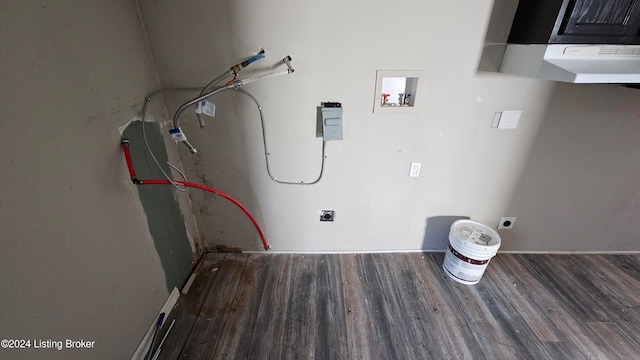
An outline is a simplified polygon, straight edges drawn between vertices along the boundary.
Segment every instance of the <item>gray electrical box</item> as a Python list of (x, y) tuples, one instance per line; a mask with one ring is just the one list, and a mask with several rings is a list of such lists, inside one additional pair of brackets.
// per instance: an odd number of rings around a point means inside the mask
[(322, 131), (323, 141), (338, 140), (343, 140), (343, 116), (342, 118), (343, 111), (341, 103), (331, 102), (323, 103), (322, 102), (321, 111)]

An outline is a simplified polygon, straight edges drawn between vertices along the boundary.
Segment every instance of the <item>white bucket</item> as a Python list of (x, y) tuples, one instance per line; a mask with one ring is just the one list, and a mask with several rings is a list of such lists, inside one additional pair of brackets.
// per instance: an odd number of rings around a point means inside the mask
[(443, 268), (449, 277), (458, 282), (469, 285), (473, 285), (478, 283), (487, 267), (491, 258), (496, 255), (501, 243), (501, 239), (496, 231), (480, 223), (469, 220), (457, 220), (452, 224), (449, 236), (450, 244), (447, 250), (444, 261)]

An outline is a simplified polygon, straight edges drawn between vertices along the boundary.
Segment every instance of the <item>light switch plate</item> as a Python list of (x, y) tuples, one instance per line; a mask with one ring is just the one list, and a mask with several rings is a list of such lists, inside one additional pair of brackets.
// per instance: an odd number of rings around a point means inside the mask
[(522, 111), (502, 111), (498, 125), (498, 129), (516, 129), (521, 115)]

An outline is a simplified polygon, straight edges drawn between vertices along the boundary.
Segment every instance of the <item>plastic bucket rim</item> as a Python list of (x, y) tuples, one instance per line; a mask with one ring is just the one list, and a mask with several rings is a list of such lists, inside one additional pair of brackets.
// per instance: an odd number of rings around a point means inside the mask
[[(460, 240), (456, 239), (450, 239), (450, 246), (462, 255), (471, 259), (481, 261), (490, 259), (496, 255), (499, 249), (493, 249), (489, 251), (485, 251), (479, 250), (465, 246)], [(449, 251), (448, 247), (446, 251)]]
[(449, 238), (450, 242), (455, 241), (462, 247), (471, 251), (478, 252), (492, 252), (497, 253), (500, 247), (500, 243), (493, 245), (484, 245), (469, 241), (463, 238), (458, 234), (450, 233)]
[[(499, 248), (501, 245), (501, 238), (497, 231), (488, 226), (478, 222), (466, 219), (460, 219), (453, 222), (450, 228), (450, 233), (449, 231), (450, 239), (452, 235), (453, 235), (463, 240), (468, 242), (470, 245), (474, 246), (490, 248), (494, 247)], [(497, 242), (494, 244), (485, 244), (487, 245), (479, 244), (474, 242), (470, 242), (463, 238), (462, 239), (462, 234), (459, 228), (463, 225), (476, 229), (485, 234), (490, 234), (493, 239)]]

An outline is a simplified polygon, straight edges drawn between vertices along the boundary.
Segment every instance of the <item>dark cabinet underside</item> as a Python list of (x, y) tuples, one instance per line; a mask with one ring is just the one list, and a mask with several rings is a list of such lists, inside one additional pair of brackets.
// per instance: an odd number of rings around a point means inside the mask
[(640, 0), (521, 0), (516, 13), (508, 43), (531, 44), (640, 44)]

